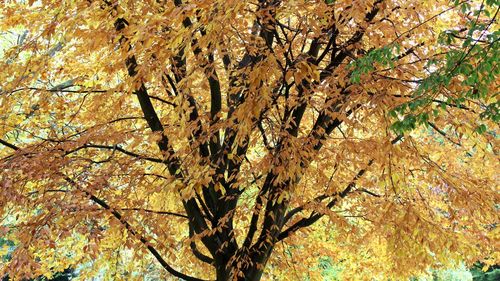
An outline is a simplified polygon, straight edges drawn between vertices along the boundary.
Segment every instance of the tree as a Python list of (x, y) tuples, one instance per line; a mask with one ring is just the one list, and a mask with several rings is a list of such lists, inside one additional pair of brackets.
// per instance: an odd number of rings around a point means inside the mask
[(278, 279), (321, 278), (318, 260), (327, 256), (342, 267), (342, 278), (399, 278), (418, 275), (430, 268), (446, 267), (461, 259), (469, 264), (478, 260), (491, 264), (498, 262), (498, 152), (498, 1), (307, 1), (303, 0), (207, 1), (132, 1), (12, 1), (3, 4), (1, 25), (4, 32), (2, 42), (0, 158), (2, 235), (17, 245), (3, 271), (13, 278), (27, 278), (78, 267), (81, 276), (104, 275), (113, 280), (113, 274), (131, 277), (153, 273), (158, 278), (237, 280), (260, 280), (263, 275)]

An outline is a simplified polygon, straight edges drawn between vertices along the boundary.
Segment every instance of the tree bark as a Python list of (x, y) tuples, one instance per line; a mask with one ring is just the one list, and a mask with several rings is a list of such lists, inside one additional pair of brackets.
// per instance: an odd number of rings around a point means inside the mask
[(261, 280), (263, 273), (263, 269), (265, 268), (265, 263), (270, 255), (267, 255), (265, 258), (264, 264), (258, 263), (252, 260), (253, 264), (245, 268), (238, 268), (233, 264), (228, 264), (224, 265), (216, 266), (216, 275), (217, 281), (257, 281)]

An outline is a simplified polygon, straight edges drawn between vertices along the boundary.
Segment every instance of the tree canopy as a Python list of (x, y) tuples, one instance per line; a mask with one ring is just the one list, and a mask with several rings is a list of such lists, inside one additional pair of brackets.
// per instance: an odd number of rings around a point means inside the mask
[(165, 0), (78, 0), (66, 1), (2, 1), (0, 15), (0, 215), (0, 235), (6, 242), (1, 254), (9, 253), (0, 272), (16, 279), (50, 276), (73, 267), (81, 278), (130, 279), (239, 280), (322, 280), (318, 260), (327, 257), (342, 267), (341, 280), (404, 278), (423, 274), (430, 268), (446, 268), (460, 262), (471, 264), (479, 260), (486, 266), (499, 263), (498, 120), (499, 0), (430, 1), (258, 0), (249, 1)]

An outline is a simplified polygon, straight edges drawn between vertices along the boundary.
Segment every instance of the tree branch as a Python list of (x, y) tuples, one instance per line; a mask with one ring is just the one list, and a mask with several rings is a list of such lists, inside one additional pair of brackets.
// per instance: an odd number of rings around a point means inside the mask
[(3, 145), (14, 150), (18, 150), (20, 148), (8, 142), (3, 140), (4, 139), (0, 139), (0, 144), (4, 144)]
[(169, 215), (178, 217), (186, 219), (188, 219), (188, 216), (184, 214), (174, 213), (176, 212), (165, 211), (161, 211), (148, 209), (140, 208), (121, 208), (118, 210), (125, 211), (136, 211), (150, 213), (158, 214), (163, 215)]
[[(372, 158), (368, 163), (366, 168), (360, 170), (342, 192), (331, 195), (322, 194), (311, 201), (316, 202), (320, 202), (325, 199), (329, 197), (336, 197), (325, 206), (330, 209), (337, 203), (339, 199), (345, 198), (353, 189), (356, 185), (356, 181), (364, 175), (368, 167), (369, 167), (375, 162)], [(309, 217), (301, 219), (286, 229), (278, 235), (278, 241), (286, 238), (299, 229), (310, 226), (324, 216), (324, 214), (313, 212)], [(286, 221), (290, 220), (292, 216), (302, 211), (306, 205), (310, 204), (310, 202), (290, 211), (285, 217)], [(403, 137), (403, 135), (400, 135), (391, 141), (392, 146), (393, 145), (400, 141)], [(366, 190), (361, 191), (372, 193)]]
[(125, 228), (131, 235), (132, 237), (136, 237), (148, 250), (158, 261), (166, 270), (174, 276), (189, 281), (205, 281), (202, 279), (196, 278), (182, 273), (178, 271), (171, 267), (156, 249), (151, 244), (146, 237), (136, 231), (128, 221), (124, 219), (122, 215), (116, 209), (112, 208), (103, 200), (97, 197), (91, 193), (79, 187), (77, 183), (70, 178), (64, 175), (64, 179), (73, 186), (87, 195), (89, 199), (104, 209), (109, 211)]
[(458, 146), (462, 146), (461, 145), (460, 143), (455, 141), (448, 136), (445, 132), (440, 129), (433, 123), (429, 121), (426, 123), (446, 139), (454, 144)]
[[(180, 160), (175, 156), (173, 147), (170, 145), (168, 137), (165, 135), (162, 123), (160, 121), (152, 104), (144, 83), (142, 83), (138, 89), (134, 91), (138, 98), (144, 116), (151, 130), (156, 133), (159, 133), (161, 137), (157, 144), (159, 148), (165, 155), (167, 161), (166, 164), (170, 174), (181, 181), (184, 177), (184, 176), (181, 170)], [(183, 205), (189, 218), (189, 223), (194, 229), (196, 233), (201, 233), (209, 228), (194, 197), (187, 200), (182, 200)], [(137, 62), (134, 56), (127, 58), (125, 63), (130, 77), (135, 77), (137, 73)], [(216, 253), (218, 248), (219, 243), (207, 237), (201, 239), (213, 255)], [(115, 28), (117, 32), (121, 32), (129, 23), (123, 18), (118, 18), (115, 22)], [(120, 43), (127, 44), (127, 40), (123, 35), (120, 40)], [(132, 46), (127, 46), (129, 50)]]
[(192, 251), (196, 258), (197, 258), (201, 261), (209, 264), (213, 264), (214, 260), (214, 259), (205, 255), (199, 251), (194, 240), (192, 240), (194, 235), (194, 232), (191, 226), (189, 228), (189, 236), (191, 240), (190, 243), (190, 247)]
[[(69, 177), (61, 173), (60, 174), (64, 180), (73, 186), (78, 190), (82, 192), (92, 201), (104, 209), (109, 211), (125, 228), (131, 235), (132, 237), (136, 237), (148, 250), (167, 271), (176, 277), (181, 278), (188, 281), (205, 281), (205, 280), (189, 276), (178, 271), (171, 267), (161, 255), (142, 234), (138, 233), (132, 226), (129, 222), (125, 220), (121, 214), (115, 209), (110, 207), (110, 205), (103, 200), (97, 197), (88, 191), (87, 191), (82, 188), (73, 180)], [(5, 145), (8, 144), (11, 149), (18, 150), (21, 148), (10, 144), (0, 139), (0, 142)]]
[(102, 149), (115, 150), (127, 155), (130, 156), (149, 161), (157, 163), (166, 163), (166, 160), (164, 160), (156, 158), (143, 156), (129, 151), (124, 149), (117, 145), (112, 146), (106, 145), (90, 144), (86, 144), (84, 145), (79, 147), (72, 150), (66, 152), (65, 155), (69, 155), (70, 154), (86, 148), (93, 148)]

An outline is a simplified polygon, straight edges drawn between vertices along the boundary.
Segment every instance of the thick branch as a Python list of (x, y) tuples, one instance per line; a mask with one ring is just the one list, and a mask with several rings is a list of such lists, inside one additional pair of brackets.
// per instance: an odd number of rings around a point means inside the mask
[[(191, 240), (190, 243), (190, 247), (192, 251), (196, 258), (197, 258), (201, 261), (209, 264), (213, 264), (214, 260), (212, 258), (205, 255), (199, 251), (194, 240)], [(193, 239), (194, 233), (194, 232), (191, 226), (189, 228), (189, 235), (190, 239)]]
[[(142, 83), (138, 89), (134, 91), (137, 96), (145, 118), (151, 130), (156, 133), (160, 134), (161, 137), (157, 144), (159, 148), (165, 155), (167, 167), (171, 175), (181, 180), (184, 178), (179, 160), (174, 154), (173, 148), (170, 144), (168, 138), (164, 132), (163, 126), (152, 104), (144, 83)], [(202, 212), (194, 198), (190, 198), (190, 199), (182, 201), (187, 214), (190, 219), (189, 222), (194, 229), (196, 233), (201, 233), (208, 228)], [(126, 59), (126, 64), (129, 76), (131, 77), (135, 77), (137, 73), (137, 62), (134, 56), (132, 56)], [(205, 236), (202, 240), (212, 254), (215, 254), (220, 244)], [(128, 24), (127, 20), (120, 18), (115, 21), (115, 27), (117, 32), (121, 32)], [(123, 45), (127, 43), (127, 39), (123, 36), (120, 41)]]
[(4, 144), (3, 145), (14, 150), (18, 150), (20, 148), (8, 142), (1, 139), (0, 140), (0, 144)]

